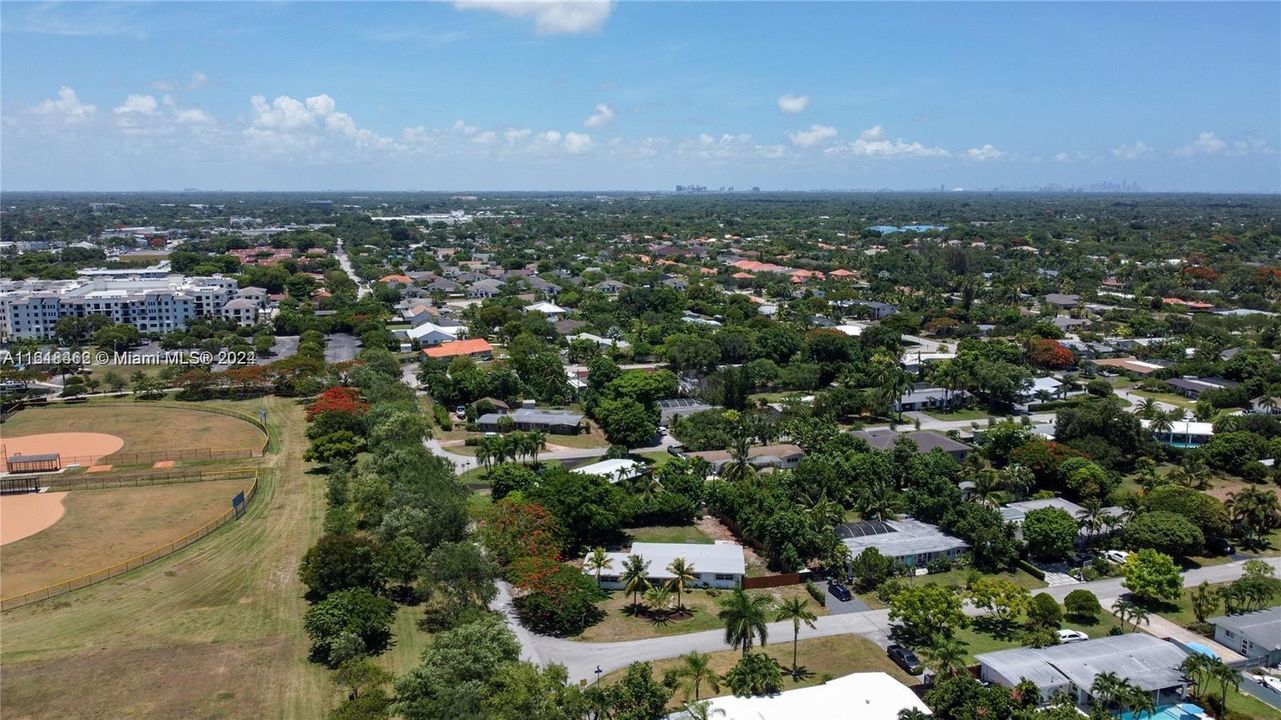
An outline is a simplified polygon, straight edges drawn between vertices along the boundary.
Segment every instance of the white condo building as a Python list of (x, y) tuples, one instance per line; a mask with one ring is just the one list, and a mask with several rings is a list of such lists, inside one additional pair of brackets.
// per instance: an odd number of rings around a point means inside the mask
[(56, 281), (0, 281), (0, 335), (5, 339), (33, 338), (40, 339), (52, 336), (58, 320), (65, 317), (83, 317), (95, 314), (105, 315), (114, 322), (134, 325), (141, 333), (164, 333), (183, 328), (195, 316), (225, 317), (243, 325), (251, 325), (257, 322), (259, 311), (267, 308), (266, 292), (258, 288), (238, 289), (236, 279), (217, 276), (189, 277), (178, 275), (158, 275), (144, 270), (132, 275), (82, 272), (80, 279)]

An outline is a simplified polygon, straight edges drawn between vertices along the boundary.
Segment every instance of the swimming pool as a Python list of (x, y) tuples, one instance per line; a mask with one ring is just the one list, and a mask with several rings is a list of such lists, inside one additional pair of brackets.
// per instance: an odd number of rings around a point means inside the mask
[(1128, 712), (1117, 715), (1118, 720), (1199, 720), (1208, 717), (1199, 706), (1188, 704), (1179, 704), (1160, 707), (1153, 714), (1143, 713), (1136, 714)]

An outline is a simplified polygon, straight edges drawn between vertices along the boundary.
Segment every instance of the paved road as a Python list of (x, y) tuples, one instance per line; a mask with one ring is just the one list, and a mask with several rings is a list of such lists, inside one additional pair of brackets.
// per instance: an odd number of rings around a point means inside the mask
[(355, 273), (349, 258), (344, 248), (342, 239), (340, 237), (337, 241), (335, 255), (339, 262), (342, 270), (356, 283), (358, 290), (358, 299), (370, 294), (371, 290), (368, 284), (362, 282), (359, 277)]
[[(490, 607), (504, 612), (521, 642), (523, 656), (545, 663), (555, 662), (567, 666), (571, 682), (578, 680), (594, 681), (597, 666), (607, 673), (638, 661), (650, 661), (679, 656), (691, 651), (710, 652), (728, 649), (722, 630), (708, 631), (613, 643), (589, 643), (532, 634), (518, 623), (510, 609), (510, 597), (507, 586), (502, 586), (499, 599)], [(801, 639), (850, 634), (859, 635), (871, 639), (883, 647), (887, 645), (890, 626), (887, 609), (822, 616), (817, 620), (813, 629), (801, 627)], [(1096, 594), (1106, 609), (1124, 592), (1119, 578), (1068, 586), (1047, 588), (1042, 591), (1061, 601), (1071, 590), (1084, 589)], [(1184, 586), (1195, 586), (1204, 580), (1213, 583), (1229, 581), (1240, 576), (1243, 563), (1236, 562), (1193, 570), (1184, 574)], [(782, 642), (791, 638), (791, 623), (783, 622), (768, 625), (768, 638), (773, 642)], [(1264, 561), (1281, 571), (1281, 558), (1269, 558)]]

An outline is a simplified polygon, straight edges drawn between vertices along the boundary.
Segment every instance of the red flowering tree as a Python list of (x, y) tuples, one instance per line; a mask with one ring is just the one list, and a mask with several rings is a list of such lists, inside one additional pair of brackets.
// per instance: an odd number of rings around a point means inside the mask
[(1039, 339), (1031, 344), (1027, 353), (1029, 361), (1036, 366), (1050, 369), (1068, 367), (1073, 364), (1073, 355), (1071, 351), (1055, 340), (1049, 339)]
[(517, 586), (523, 593), (514, 599), (514, 604), (524, 624), (536, 632), (555, 635), (574, 635), (598, 621), (604, 614), (595, 604), (604, 596), (593, 580), (578, 567), (559, 562), (552, 558), (532, 556), (518, 559), (510, 566), (509, 573)]
[(361, 418), (368, 410), (368, 404), (363, 402), (357, 389), (352, 387), (338, 386), (329, 389), (320, 394), (306, 409), (308, 420), (313, 420), (319, 415), (326, 413), (337, 413)]
[(543, 506), (514, 497), (507, 497), (495, 504), (481, 523), (480, 536), (495, 563), (505, 568), (524, 558), (540, 558), (555, 562), (558, 558), (562, 534), (562, 528), (554, 516)]

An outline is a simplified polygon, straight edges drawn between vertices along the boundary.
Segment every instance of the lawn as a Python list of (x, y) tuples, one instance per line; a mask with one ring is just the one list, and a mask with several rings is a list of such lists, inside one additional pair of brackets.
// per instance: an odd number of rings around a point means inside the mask
[(1130, 390), (1131, 394), (1143, 398), (1151, 398), (1173, 406), (1191, 411), (1195, 410), (1195, 402), (1181, 396), (1169, 393), (1160, 393), (1143, 390)]
[[(834, 678), (858, 672), (884, 672), (907, 685), (917, 685), (921, 678), (908, 675), (890, 661), (883, 650), (870, 640), (855, 634), (800, 640), (797, 646), (798, 661), (805, 673), (799, 681), (793, 680), (790, 674), (793, 646), (790, 638), (774, 638), (761, 650), (775, 659), (786, 668), (784, 675), (784, 690), (813, 686), (824, 682), (825, 678)], [(711, 669), (720, 676), (727, 672), (743, 657), (737, 649), (709, 653)], [(661, 678), (666, 671), (680, 666), (680, 658), (671, 658), (651, 663), (655, 678)], [(680, 708), (687, 699), (683, 690), (677, 690), (668, 705), (672, 709)], [(714, 692), (705, 683), (700, 696), (704, 699), (729, 693), (723, 686), (720, 692)], [(621, 679), (626, 673), (625, 669), (606, 674), (602, 680), (607, 683)]]
[(687, 543), (710, 544), (715, 542), (694, 525), (687, 526), (657, 526), (634, 528), (626, 530), (632, 542), (668, 543)]
[(17, 595), (104, 569), (172, 542), (202, 527), (227, 512), (232, 497), (252, 484), (252, 478), (181, 484), (70, 491), (63, 500), (65, 512), (61, 520), (40, 532), (4, 546), (0, 554), (0, 575), (4, 581), (4, 596)]
[[(150, 453), (167, 450), (194, 449), (234, 450), (243, 449), (261, 450), (264, 440), (262, 432), (252, 424), (230, 416), (198, 410), (203, 403), (191, 403), (190, 409), (152, 404), (136, 401), (96, 400), (82, 405), (66, 405), (56, 404), (22, 410), (5, 422), (2, 433), (7, 437), (63, 432), (91, 432), (111, 434), (124, 439), (124, 446), (119, 452), (126, 455), (131, 452)], [(247, 412), (255, 413), (261, 401), (239, 404), (247, 406)]]
[[(340, 696), (322, 668), (307, 661), (308, 643), (301, 626), (306, 605), (297, 572), (300, 556), (322, 531), (325, 482), (307, 471), (309, 465), (302, 460), (304, 420), (301, 406), (293, 400), (270, 398), (265, 401), (277, 455), (267, 460), (278, 472), (268, 473), (246, 515), (178, 553), (131, 573), (55, 599), (0, 615), (4, 642), (0, 655), (0, 692), (4, 697), (6, 717), (55, 718), (127, 717), (136, 718), (323, 717)], [(247, 403), (225, 403), (229, 407), (243, 407)]]
[[(635, 616), (630, 614), (631, 596), (619, 590), (609, 592), (606, 599), (597, 604), (607, 614), (602, 621), (587, 629), (573, 639), (594, 642), (617, 642), (652, 637), (722, 629), (723, 625), (717, 617), (719, 611), (718, 600), (728, 594), (728, 590), (693, 590), (685, 594), (682, 603), (692, 616), (660, 623), (652, 620), (643, 613)], [(776, 602), (793, 597), (802, 597), (808, 600), (810, 610), (820, 616), (827, 614), (827, 610), (812, 599), (801, 584), (776, 588), (749, 590), (749, 594), (770, 597)]]
[[(967, 658), (969, 663), (973, 664), (975, 655), (1006, 649), (1024, 646), (1018, 638), (1020, 626), (1016, 625), (1009, 634), (997, 635), (984, 629), (986, 627), (981, 623), (957, 631), (956, 637), (967, 644)], [(1106, 637), (1113, 628), (1120, 628), (1120, 621), (1105, 608), (1094, 622), (1081, 623), (1066, 617), (1060, 628), (1078, 630), (1093, 638)], [(1126, 631), (1132, 631), (1134, 626), (1126, 624)]]

